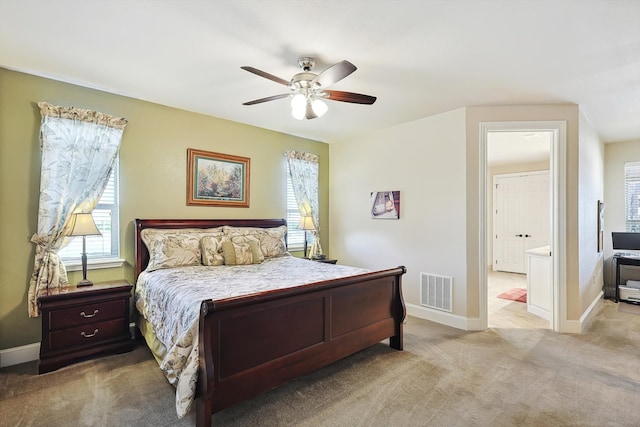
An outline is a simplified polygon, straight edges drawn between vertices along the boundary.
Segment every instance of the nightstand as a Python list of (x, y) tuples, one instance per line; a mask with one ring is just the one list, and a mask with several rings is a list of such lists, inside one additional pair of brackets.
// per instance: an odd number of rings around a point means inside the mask
[(97, 283), (92, 286), (78, 288), (74, 286), (42, 291), (37, 298), (42, 317), (42, 340), (40, 350), (39, 374), (49, 372), (69, 364), (75, 359), (103, 352), (126, 352), (134, 348), (129, 327), (130, 311), (131, 284), (123, 280), (109, 282)]
[(337, 263), (337, 259), (314, 259), (313, 261), (325, 263), (331, 264), (335, 264)]

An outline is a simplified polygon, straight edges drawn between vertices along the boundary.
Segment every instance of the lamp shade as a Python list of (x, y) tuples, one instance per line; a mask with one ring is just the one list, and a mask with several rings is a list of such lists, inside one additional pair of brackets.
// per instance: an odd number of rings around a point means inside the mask
[(308, 230), (315, 230), (315, 228), (312, 217), (310, 216), (302, 216), (297, 228), (300, 229), (307, 231)]
[(291, 101), (291, 105), (292, 109), (291, 113), (293, 117), (299, 120), (310, 119), (323, 116), (328, 111), (328, 107), (326, 103), (312, 95), (308, 94), (306, 95), (299, 93), (294, 95)]
[(325, 103), (319, 99), (313, 99), (311, 102), (312, 108), (317, 117), (321, 117), (328, 111), (328, 107), (326, 103)]
[(77, 213), (72, 216), (71, 222), (71, 230), (67, 236), (80, 236), (97, 235), (101, 235), (94, 221), (91, 213)]
[(291, 101), (292, 112), (292, 116), (298, 120), (302, 120), (305, 118), (306, 110), (306, 105), (307, 101), (305, 96), (299, 93), (294, 96)]

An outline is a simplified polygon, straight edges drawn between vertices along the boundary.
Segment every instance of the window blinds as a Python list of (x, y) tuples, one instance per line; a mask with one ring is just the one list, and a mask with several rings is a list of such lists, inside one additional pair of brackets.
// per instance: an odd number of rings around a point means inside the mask
[[(118, 164), (116, 160), (116, 164), (113, 169), (106, 187), (92, 214), (95, 223), (97, 227), (102, 234), (99, 236), (86, 236), (86, 242), (87, 257), (90, 259), (101, 258), (110, 258), (119, 256), (119, 247), (118, 184), (117, 180), (118, 174)], [(82, 237), (73, 237), (67, 245), (59, 251), (59, 257), (65, 261), (79, 259), (82, 253)]]
[(640, 232), (640, 162), (626, 162), (625, 167), (625, 212), (626, 232)]

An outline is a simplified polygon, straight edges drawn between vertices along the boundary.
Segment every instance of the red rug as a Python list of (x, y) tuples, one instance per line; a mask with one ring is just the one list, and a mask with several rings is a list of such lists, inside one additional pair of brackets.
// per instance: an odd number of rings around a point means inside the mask
[(497, 296), (498, 298), (516, 301), (526, 303), (527, 301), (527, 290), (522, 288), (513, 288), (513, 289), (506, 291), (502, 293)]

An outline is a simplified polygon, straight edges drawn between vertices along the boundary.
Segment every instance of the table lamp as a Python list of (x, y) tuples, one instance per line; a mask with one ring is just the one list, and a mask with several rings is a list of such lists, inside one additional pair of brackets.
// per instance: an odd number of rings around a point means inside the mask
[(297, 228), (305, 231), (304, 246), (304, 258), (307, 258), (307, 252), (308, 248), (307, 243), (307, 231), (315, 230), (315, 226), (314, 226), (312, 217), (310, 216), (302, 216), (299, 223)]
[(87, 280), (87, 265), (86, 242), (86, 236), (91, 235), (101, 235), (100, 231), (97, 229), (91, 213), (76, 213), (72, 215), (71, 224), (71, 230), (68, 236), (82, 236), (83, 247), (82, 248), (82, 263), (83, 279), (77, 283), (77, 287), (88, 286), (92, 286), (93, 282)]

